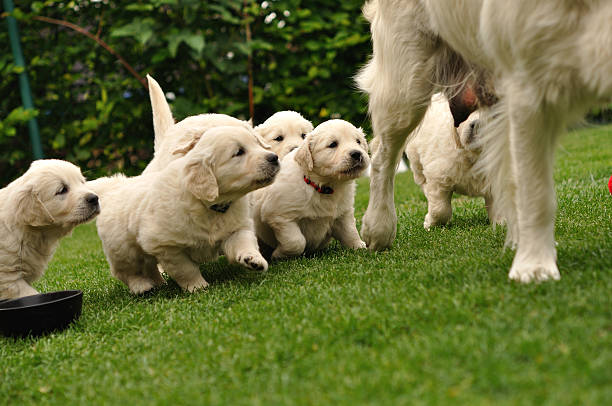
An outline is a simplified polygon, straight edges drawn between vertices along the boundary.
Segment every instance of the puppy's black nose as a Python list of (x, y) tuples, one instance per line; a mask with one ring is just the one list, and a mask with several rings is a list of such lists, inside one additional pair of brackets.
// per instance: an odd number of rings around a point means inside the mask
[(92, 206), (96, 206), (97, 205), (99, 200), (98, 196), (92, 193), (85, 195), (85, 199), (88, 204)]
[(278, 164), (278, 157), (276, 154), (272, 153), (270, 154), (268, 154), (266, 158), (267, 161), (272, 164)]
[(350, 155), (351, 157), (354, 161), (358, 161), (362, 159), (362, 154), (360, 151), (354, 150), (355, 151), (351, 151)]

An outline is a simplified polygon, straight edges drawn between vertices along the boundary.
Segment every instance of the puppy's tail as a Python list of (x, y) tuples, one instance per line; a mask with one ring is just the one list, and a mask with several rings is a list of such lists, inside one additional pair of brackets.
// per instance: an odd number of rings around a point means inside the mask
[(108, 177), (104, 177), (93, 180), (87, 182), (87, 186), (95, 193), (100, 197), (102, 197), (109, 191), (115, 189), (117, 185), (127, 179), (123, 174), (118, 174)]
[(164, 136), (168, 128), (174, 124), (174, 120), (170, 108), (163, 91), (158, 83), (149, 75), (147, 75), (149, 93), (152, 109), (154, 132), (154, 152), (158, 151), (160, 146), (163, 142)]
[(510, 128), (506, 102), (502, 100), (490, 108), (482, 111), (487, 113), (480, 116), (484, 121), (481, 134), (482, 152), (473, 169), (486, 180), (486, 186), (493, 199), (492, 215), (491, 222), (495, 225), (495, 220), (505, 220), (508, 227), (506, 239), (506, 245), (514, 248), (518, 243), (518, 216), (515, 203), (518, 184), (513, 168), (510, 150)]

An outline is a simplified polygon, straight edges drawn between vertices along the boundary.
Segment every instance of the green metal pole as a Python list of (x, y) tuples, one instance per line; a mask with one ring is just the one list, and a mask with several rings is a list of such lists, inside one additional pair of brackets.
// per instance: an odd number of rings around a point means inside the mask
[[(17, 21), (11, 14), (14, 9), (13, 0), (3, 0), (5, 11), (9, 14), (7, 17), (7, 22), (12, 52), (14, 57), (16, 66), (23, 67), (23, 71), (19, 75), (19, 79), (20, 91), (23, 105), (25, 109), (34, 109), (32, 97), (24, 59), (20, 43)], [(35, 159), (42, 159), (43, 155), (38, 126), (36, 118), (32, 117), (28, 122), (29, 133), (32, 146), (33, 155)]]

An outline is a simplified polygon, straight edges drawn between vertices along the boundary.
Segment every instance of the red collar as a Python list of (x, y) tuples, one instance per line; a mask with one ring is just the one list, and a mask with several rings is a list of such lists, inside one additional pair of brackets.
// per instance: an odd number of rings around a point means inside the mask
[(316, 184), (316, 183), (312, 181), (305, 175), (304, 176), (304, 182), (312, 187), (318, 192), (322, 194), (333, 194), (334, 191), (332, 187), (326, 186), (320, 186)]

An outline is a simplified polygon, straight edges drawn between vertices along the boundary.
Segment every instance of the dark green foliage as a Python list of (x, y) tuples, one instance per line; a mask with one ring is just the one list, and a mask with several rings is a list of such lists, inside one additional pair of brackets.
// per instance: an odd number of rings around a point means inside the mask
[[(45, 16), (74, 23), (102, 39), (129, 63), (142, 76), (148, 73), (155, 77), (166, 92), (172, 92), (176, 98), (171, 103), (176, 118), (181, 119), (189, 115), (210, 112), (224, 113), (248, 120), (247, 61), (249, 53), (253, 57), (255, 124), (260, 123), (275, 111), (289, 109), (299, 111), (316, 124), (331, 117), (342, 117), (359, 126), (365, 123), (366, 99), (354, 88), (353, 77), (360, 65), (365, 62), (370, 51), (368, 26), (360, 14), (361, 0), (350, 0), (339, 2), (288, 0), (261, 2), (234, 0), (217, 1), (173, 0), (146, 0), (122, 2), (116, 0), (59, 2), (48, 0), (17, 2), (14, 15), (19, 20), (21, 38), (37, 112), (24, 112), (21, 108), (17, 77), (18, 70), (13, 63), (6, 28), (0, 29), (0, 170), (0, 185), (4, 185), (25, 171), (32, 158), (25, 122), (33, 114), (37, 114), (46, 157), (66, 159), (80, 166), (89, 179), (117, 170), (132, 174), (139, 173), (152, 155), (152, 123), (148, 94), (142, 84), (123, 67), (114, 56), (91, 39), (68, 28), (36, 20), (36, 16)], [(253, 39), (247, 42), (245, 26), (248, 21)], [(266, 23), (272, 13), (277, 16)]]

